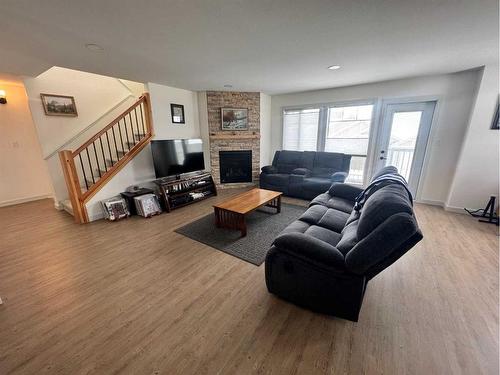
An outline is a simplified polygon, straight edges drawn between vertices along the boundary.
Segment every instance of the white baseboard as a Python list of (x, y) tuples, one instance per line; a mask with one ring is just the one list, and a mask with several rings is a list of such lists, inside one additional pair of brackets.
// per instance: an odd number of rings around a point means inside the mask
[(25, 203), (33, 201), (51, 198), (54, 196), (50, 195), (42, 195), (40, 196), (34, 196), (21, 198), (10, 200), (8, 200), (0, 202), (0, 207), (4, 207), (14, 205)]
[(445, 204), (445, 202), (435, 200), (421, 199), (420, 200), (416, 200), (417, 203), (419, 203), (436, 206), (441, 207), (446, 211), (455, 213), (466, 214), (466, 211), (461, 207), (449, 206)]
[(462, 214), (467, 214), (463, 207), (458, 207), (445, 205), (444, 207), (445, 211), (457, 213)]
[(436, 206), (443, 207), (443, 209), (445, 205), (444, 202), (435, 200), (421, 199), (420, 200), (416, 200), (417, 203), (419, 203)]

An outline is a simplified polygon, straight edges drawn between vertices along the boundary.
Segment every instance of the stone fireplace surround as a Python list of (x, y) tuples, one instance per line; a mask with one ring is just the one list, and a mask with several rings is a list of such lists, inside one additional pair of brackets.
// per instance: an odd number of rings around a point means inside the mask
[[(258, 185), (260, 166), (260, 92), (255, 92), (206, 91), (207, 101), (210, 160), (213, 178), (218, 188), (244, 187)], [(252, 150), (252, 182), (240, 183), (221, 183), (220, 176), (219, 151), (239, 151), (242, 150)], [(248, 108), (248, 121), (249, 129), (244, 131), (223, 131), (221, 128), (221, 108)]]

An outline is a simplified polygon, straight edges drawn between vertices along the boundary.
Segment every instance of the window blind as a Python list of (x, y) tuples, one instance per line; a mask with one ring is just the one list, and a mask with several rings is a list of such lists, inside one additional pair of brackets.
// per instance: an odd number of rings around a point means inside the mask
[(286, 150), (311, 151), (317, 151), (319, 119), (320, 108), (311, 108), (313, 109), (291, 110), (285, 110), (283, 113), (283, 149)]

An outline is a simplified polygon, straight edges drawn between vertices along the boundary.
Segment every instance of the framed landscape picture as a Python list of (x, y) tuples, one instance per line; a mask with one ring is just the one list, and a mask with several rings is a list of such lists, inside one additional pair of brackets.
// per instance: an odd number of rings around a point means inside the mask
[(171, 109), (171, 113), (172, 123), (177, 124), (185, 124), (184, 106), (179, 104), (175, 104), (171, 103), (170, 105)]
[(40, 94), (45, 114), (49, 116), (67, 116), (74, 117), (78, 116), (75, 101), (73, 96), (68, 96), (48, 94)]
[(248, 109), (236, 108), (222, 108), (221, 110), (222, 126), (222, 130), (234, 131), (235, 130), (248, 130)]

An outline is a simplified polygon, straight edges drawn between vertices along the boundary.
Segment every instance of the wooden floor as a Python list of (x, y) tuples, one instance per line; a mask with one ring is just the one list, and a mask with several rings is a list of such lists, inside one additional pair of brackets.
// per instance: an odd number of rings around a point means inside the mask
[(264, 266), (257, 267), (175, 233), (173, 229), (212, 211), (211, 204), (239, 191), (233, 191), (152, 219), (132, 218), (116, 223), (102, 221), (76, 226), (68, 214), (54, 210), (51, 201), (46, 200), (0, 209), (0, 295), (5, 303), (0, 306), (0, 374), (248, 374), (252, 373), (305, 374), (498, 374), (498, 245), (497, 228), (488, 224), (480, 224), (470, 217), (445, 212), (437, 207), (417, 205), (416, 211), (425, 239), (395, 264), (370, 282), (358, 323), (322, 316), (294, 306), (268, 294), (264, 280)]

